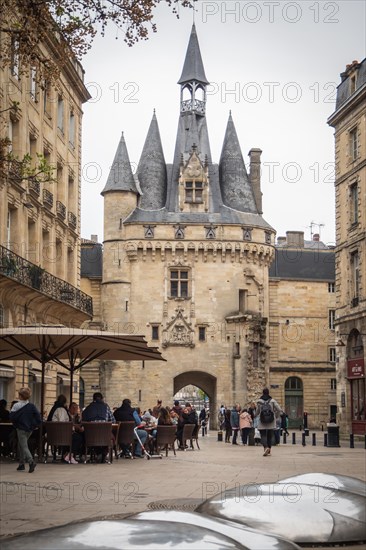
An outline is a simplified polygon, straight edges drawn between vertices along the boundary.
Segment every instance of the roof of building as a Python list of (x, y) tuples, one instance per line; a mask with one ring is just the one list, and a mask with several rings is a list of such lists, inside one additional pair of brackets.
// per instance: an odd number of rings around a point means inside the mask
[(227, 206), (243, 212), (258, 213), (256, 205), (252, 186), (249, 179), (232, 117), (230, 112), (228, 121), (221, 154), (219, 166), (220, 176), (220, 185), (223, 203)]
[(81, 247), (81, 277), (92, 278), (102, 278), (102, 271), (103, 251), (102, 244), (91, 241), (83, 240)]
[(207, 85), (209, 83), (206, 77), (203, 64), (195, 26), (195, 24), (193, 24), (189, 42), (184, 63), (182, 74), (177, 84), (184, 84), (188, 82), (193, 81), (200, 82)]
[[(366, 84), (366, 58), (359, 63), (355, 60), (352, 64), (348, 65), (345, 72), (341, 73), (341, 77), (342, 81), (337, 88), (336, 111), (354, 94), (357, 93), (360, 88)], [(355, 81), (355, 88), (353, 91), (350, 85), (350, 77), (353, 76), (355, 68), (357, 71), (357, 77)]]
[(281, 248), (276, 247), (274, 260), (270, 267), (269, 274), (270, 278), (274, 278), (298, 280), (318, 280), (331, 282), (335, 281), (335, 253), (334, 249), (324, 249), (320, 247), (316, 249), (309, 249), (294, 247)]
[(101, 194), (103, 194), (109, 191), (130, 191), (138, 193), (133, 175), (123, 131), (120, 140), (106, 184)]
[(154, 210), (164, 207), (166, 203), (167, 183), (167, 172), (158, 124), (156, 115), (154, 111), (137, 170), (137, 174), (142, 194), (139, 205), (142, 208), (146, 208)]

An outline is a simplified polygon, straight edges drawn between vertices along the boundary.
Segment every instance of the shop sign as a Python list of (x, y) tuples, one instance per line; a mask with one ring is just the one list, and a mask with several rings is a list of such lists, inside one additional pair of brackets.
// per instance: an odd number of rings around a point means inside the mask
[(365, 375), (364, 360), (363, 358), (349, 360), (347, 360), (347, 378), (352, 379), (363, 378)]

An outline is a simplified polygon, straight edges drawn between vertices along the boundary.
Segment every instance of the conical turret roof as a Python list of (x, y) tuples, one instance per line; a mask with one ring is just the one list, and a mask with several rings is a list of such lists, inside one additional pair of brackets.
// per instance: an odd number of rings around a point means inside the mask
[(196, 31), (195, 24), (193, 24), (189, 42), (187, 50), (184, 64), (182, 74), (177, 84), (184, 84), (193, 80), (208, 85), (209, 83), (205, 75), (205, 73)]
[(130, 191), (138, 193), (132, 171), (125, 140), (122, 132), (120, 140), (113, 162), (106, 184), (101, 194), (103, 194), (109, 191)]
[(221, 192), (224, 205), (243, 212), (258, 213), (255, 201), (253, 189), (248, 176), (236, 131), (232, 117), (230, 113), (227, 125), (219, 166)]
[(142, 195), (139, 206), (141, 209), (153, 210), (165, 207), (167, 188), (167, 172), (157, 119), (154, 111), (139, 163), (137, 173)]

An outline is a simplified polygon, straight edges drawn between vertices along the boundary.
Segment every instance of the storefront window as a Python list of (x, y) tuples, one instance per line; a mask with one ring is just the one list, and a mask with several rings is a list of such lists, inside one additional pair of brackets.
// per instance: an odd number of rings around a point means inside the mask
[(357, 421), (366, 421), (365, 408), (365, 379), (360, 379), (358, 380), (351, 380), (351, 386), (352, 408), (352, 420)]

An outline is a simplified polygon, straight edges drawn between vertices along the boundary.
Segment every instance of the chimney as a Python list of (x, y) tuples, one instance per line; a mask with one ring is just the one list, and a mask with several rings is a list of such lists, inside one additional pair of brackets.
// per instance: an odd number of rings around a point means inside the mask
[(284, 236), (279, 236), (277, 239), (277, 244), (281, 246), (285, 244), (286, 244), (286, 237)]
[(253, 148), (249, 151), (250, 163), (250, 181), (253, 189), (254, 195), (255, 200), (257, 208), (259, 214), (263, 214), (262, 205), (261, 178), (261, 163), (260, 159), (262, 152), (262, 150), (258, 148)]
[(95, 243), (98, 243), (98, 235), (92, 234), (90, 240)]
[(287, 245), (295, 247), (304, 248), (304, 232), (300, 231), (287, 231), (286, 233), (287, 241)]
[(313, 234), (313, 241), (319, 242), (320, 240), (320, 236), (317, 232), (316, 234)]

